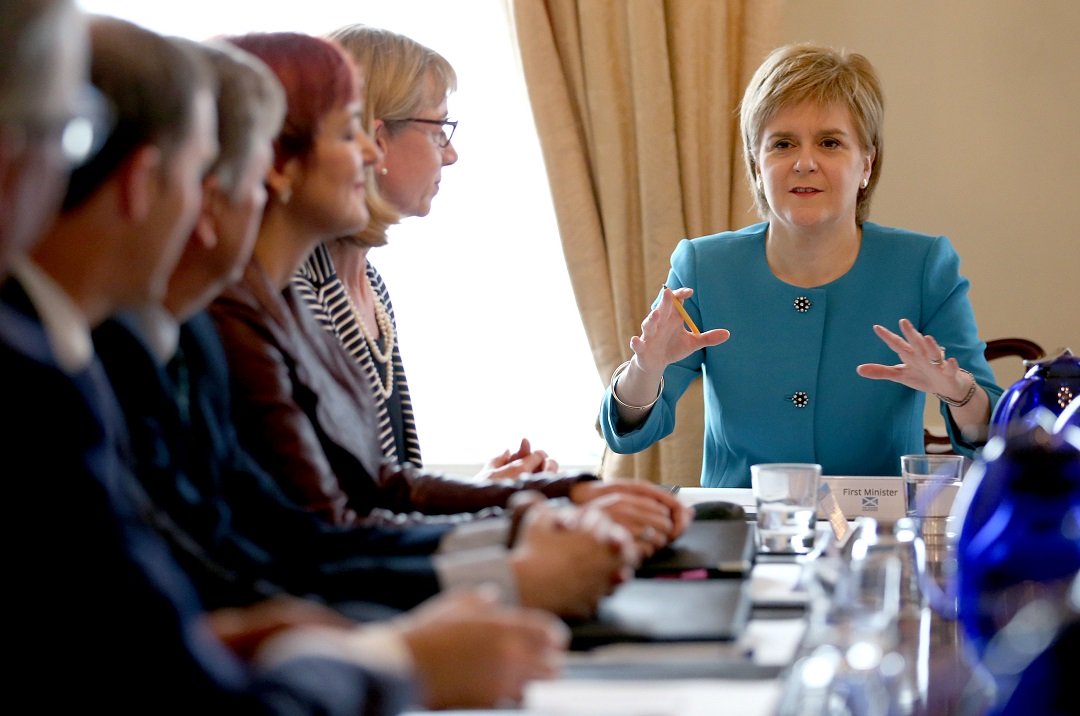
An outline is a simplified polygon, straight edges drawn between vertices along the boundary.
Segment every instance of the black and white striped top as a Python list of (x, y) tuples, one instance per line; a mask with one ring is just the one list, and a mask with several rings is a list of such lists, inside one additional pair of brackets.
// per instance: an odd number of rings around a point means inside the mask
[(367, 379), (377, 410), (378, 440), (385, 457), (398, 463), (409, 463), (421, 467), (422, 460), (408, 385), (396, 336), (397, 328), (393, 308), (385, 284), (376, 269), (368, 261), (366, 272), (377, 297), (382, 303), (394, 326), (395, 340), (392, 350), (394, 373), (394, 387), (389, 399), (382, 394), (383, 378), (379, 365), (373, 358), (348, 301), (344, 285), (336, 273), (330, 254), (324, 245), (320, 245), (297, 271), (292, 280), (292, 284), (322, 326), (339, 340), (347, 352), (356, 362)]

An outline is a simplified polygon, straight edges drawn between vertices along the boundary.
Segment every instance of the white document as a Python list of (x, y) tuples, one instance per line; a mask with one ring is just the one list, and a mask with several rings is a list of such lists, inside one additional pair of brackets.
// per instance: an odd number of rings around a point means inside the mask
[(743, 716), (769, 716), (774, 713), (780, 690), (780, 680), (768, 680), (620, 681), (561, 680), (533, 683), (526, 690), (525, 715), (534, 716), (714, 716), (725, 712)]

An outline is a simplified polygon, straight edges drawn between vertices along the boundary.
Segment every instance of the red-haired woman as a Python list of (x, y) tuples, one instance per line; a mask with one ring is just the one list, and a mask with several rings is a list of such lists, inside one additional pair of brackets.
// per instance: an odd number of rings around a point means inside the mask
[[(266, 180), (270, 194), (252, 258), (241, 279), (210, 307), (228, 351), (234, 382), (236, 422), (243, 444), (279, 482), (291, 499), (342, 525), (355, 520), (346, 496), (321, 454), (320, 446), (327, 437), (304, 411), (327, 410), (327, 422), (336, 422), (334, 407), (350, 400), (350, 371), (303, 373), (306, 365), (334, 362), (335, 354), (305, 320), (288, 286), (290, 277), (315, 246), (328, 238), (360, 229), (369, 221), (365, 198), (365, 168), (377, 159), (377, 150), (360, 125), (361, 99), (359, 73), (347, 55), (331, 42), (297, 33), (266, 33), (230, 38), (230, 42), (260, 58), (275, 73), (286, 91), (287, 109), (284, 125), (274, 144), (274, 160)], [(372, 425), (354, 422), (363, 411), (350, 410), (352, 445), (361, 456)], [(377, 473), (379, 455), (373, 452), (368, 467)]]

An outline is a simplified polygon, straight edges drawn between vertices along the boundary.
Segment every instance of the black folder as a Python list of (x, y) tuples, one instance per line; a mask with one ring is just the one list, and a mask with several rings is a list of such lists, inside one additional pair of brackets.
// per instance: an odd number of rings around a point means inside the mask
[(754, 527), (744, 519), (720, 520), (695, 519), (675, 542), (656, 553), (642, 564), (637, 573), (638, 578), (676, 576), (700, 570), (707, 577), (747, 577), (752, 567), (756, 551)]
[(699, 505), (696, 518), (676, 541), (644, 562), (632, 580), (620, 586), (601, 601), (597, 615), (588, 621), (570, 622), (572, 638), (571, 648), (580, 650), (617, 642), (729, 641), (738, 638), (744, 630), (751, 611), (748, 578), (756, 552), (754, 529), (739, 506), (722, 502)]
[(616, 588), (615, 592), (602, 600), (597, 615), (587, 622), (571, 623), (571, 648), (580, 650), (617, 642), (655, 642), (726, 641), (738, 638), (745, 628), (751, 609), (747, 580), (735, 579), (634, 579)]

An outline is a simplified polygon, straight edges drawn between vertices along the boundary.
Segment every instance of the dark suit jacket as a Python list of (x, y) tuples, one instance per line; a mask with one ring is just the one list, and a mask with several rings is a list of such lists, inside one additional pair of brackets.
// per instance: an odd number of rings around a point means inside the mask
[(232, 420), (227, 362), (215, 328), (208, 316), (200, 313), (182, 326), (177, 356), (163, 368), (129, 322), (123, 318), (110, 320), (96, 330), (93, 337), (124, 411), (132, 438), (132, 452), (140, 481), (156, 503), (194, 543), (194, 548), (178, 539), (179, 555), (210, 607), (244, 602), (267, 587), (267, 581), (297, 595), (315, 595), (329, 602), (365, 600), (407, 609), (439, 591), (431, 558), (448, 526), (420, 525), (408, 528), (377, 526), (334, 527), (288, 500), (275, 483), (240, 447)]
[(42, 712), (71, 713), (102, 710), (109, 713), (243, 713), (319, 714), (392, 713), (404, 697), (400, 684), (350, 664), (322, 659), (293, 660), (268, 673), (253, 674), (204, 628), (200, 602), (185, 575), (172, 559), (167, 545), (146, 519), (147, 501), (122, 460), (125, 438), (117, 406), (97, 360), (78, 375), (67, 375), (56, 364), (43, 329), (21, 289), (11, 282), (3, 288), (4, 304), (0, 306), (0, 404), (6, 416), (3, 437), (5, 504), (7, 612), (10, 621), (8, 651), (17, 663), (9, 679)]
[(241, 281), (231, 287), (209, 307), (220, 332), (230, 365), (234, 399), (235, 422), (245, 449), (276, 479), (291, 498), (338, 524), (347, 523), (379, 507), (396, 513), (453, 514), (505, 506), (511, 496), (523, 489), (537, 490), (550, 497), (565, 497), (577, 481), (596, 478), (592, 474), (567, 477), (536, 475), (516, 480), (473, 482), (384, 461), (374, 422), (375, 408), (365, 377), (337, 340), (320, 327), (290, 285), (281, 293), (271, 284), (256, 260), (251, 260)]

